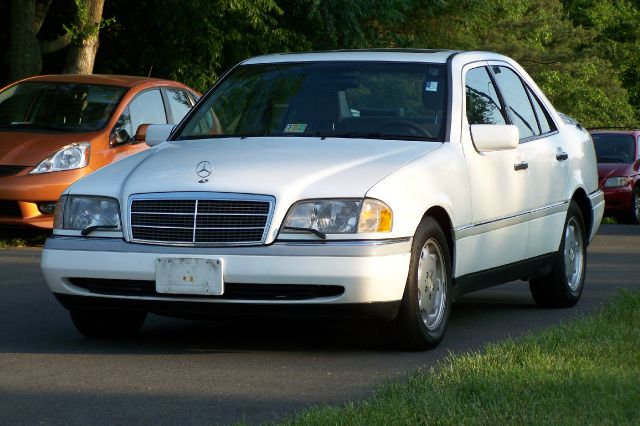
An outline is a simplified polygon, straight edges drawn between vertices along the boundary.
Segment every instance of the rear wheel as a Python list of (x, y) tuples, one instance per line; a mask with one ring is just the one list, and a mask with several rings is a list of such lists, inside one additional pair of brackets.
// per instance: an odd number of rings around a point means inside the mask
[(108, 338), (131, 337), (136, 335), (142, 326), (147, 316), (147, 312), (100, 310), (94, 311), (87, 310), (71, 309), (70, 314), (73, 322), (77, 330), (86, 337), (91, 338)]
[(414, 237), (408, 276), (398, 316), (393, 321), (381, 323), (381, 331), (387, 344), (398, 349), (423, 350), (435, 347), (440, 343), (446, 331), (451, 309), (451, 263), (448, 246), (444, 233), (435, 220), (427, 217), (419, 226)]
[(553, 307), (557, 308), (574, 306), (580, 298), (584, 284), (586, 264), (586, 235), (583, 216), (576, 202), (572, 201), (569, 207), (560, 248), (551, 272), (546, 276), (530, 280), (530, 289), (535, 302), (542, 307)]

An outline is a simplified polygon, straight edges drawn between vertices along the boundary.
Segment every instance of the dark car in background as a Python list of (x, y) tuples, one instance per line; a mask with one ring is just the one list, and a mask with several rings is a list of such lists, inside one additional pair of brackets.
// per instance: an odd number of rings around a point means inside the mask
[(605, 195), (605, 215), (615, 217), (625, 222), (635, 224), (640, 224), (640, 148), (639, 144), (640, 130), (603, 130), (590, 130), (594, 142), (598, 163), (599, 185)]

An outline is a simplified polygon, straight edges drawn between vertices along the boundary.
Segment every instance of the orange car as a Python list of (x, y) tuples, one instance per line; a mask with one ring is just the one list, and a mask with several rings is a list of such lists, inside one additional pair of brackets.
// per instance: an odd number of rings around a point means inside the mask
[(199, 94), (183, 84), (172, 81), (140, 77), (96, 75), (53, 75), (33, 77), (16, 82), (0, 91), (0, 225), (21, 225), (52, 229), (53, 215), (56, 201), (64, 189), (82, 177), (101, 167), (147, 148), (144, 139), (147, 124), (173, 124), (179, 122), (199, 98)]

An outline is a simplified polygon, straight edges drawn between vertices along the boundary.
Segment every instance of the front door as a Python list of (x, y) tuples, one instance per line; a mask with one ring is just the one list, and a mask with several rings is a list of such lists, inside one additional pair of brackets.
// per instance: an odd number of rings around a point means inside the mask
[(529, 231), (527, 208), (528, 171), (520, 166), (525, 160), (521, 146), (508, 150), (481, 153), (476, 150), (470, 132), (470, 124), (507, 124), (505, 108), (496, 88), (494, 80), (486, 63), (482, 62), (468, 67), (463, 71), (466, 91), (465, 119), (463, 119), (462, 142), (470, 178), (472, 223), (456, 231), (457, 244), (464, 246), (464, 252), (474, 254), (464, 259), (457, 258), (455, 276), (459, 276), (520, 261), (525, 258)]

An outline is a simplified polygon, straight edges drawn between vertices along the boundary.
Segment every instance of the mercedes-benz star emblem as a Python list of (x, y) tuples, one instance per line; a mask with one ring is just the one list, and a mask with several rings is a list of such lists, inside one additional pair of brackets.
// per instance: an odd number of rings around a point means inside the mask
[(201, 161), (196, 167), (196, 174), (201, 178), (198, 183), (204, 183), (208, 182), (208, 178), (211, 174), (213, 169), (212, 168), (212, 164), (208, 161)]

